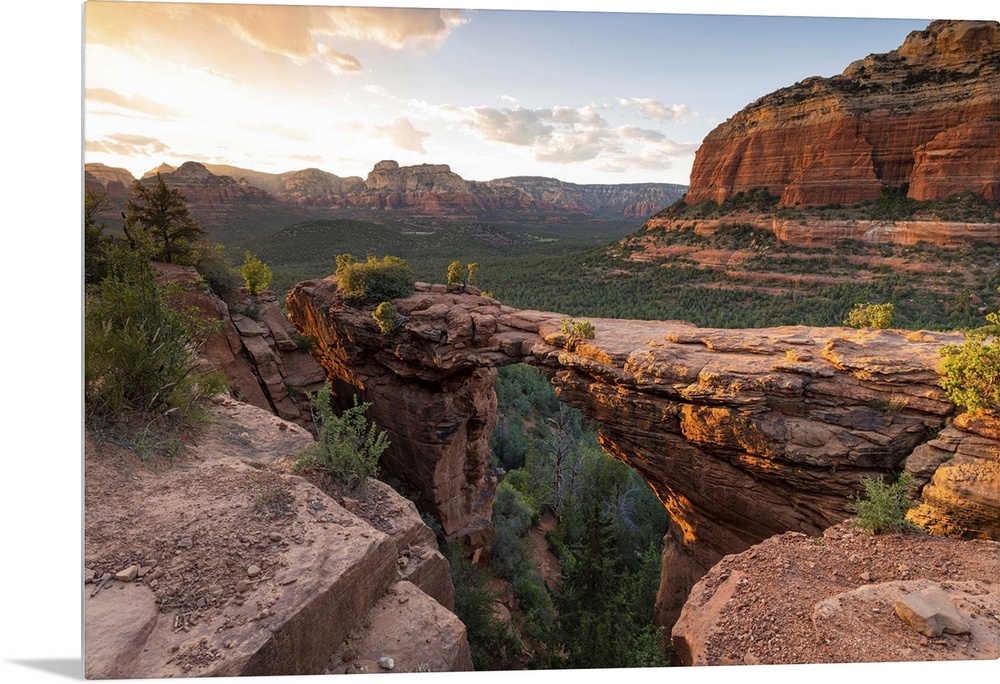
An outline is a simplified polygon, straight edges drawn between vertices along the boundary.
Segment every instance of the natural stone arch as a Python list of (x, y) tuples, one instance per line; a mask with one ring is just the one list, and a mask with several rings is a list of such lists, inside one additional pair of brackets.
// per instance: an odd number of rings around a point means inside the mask
[[(861, 476), (878, 476), (898, 469), (907, 455), (942, 425), (953, 407), (940, 390), (935, 369), (939, 345), (959, 339), (956, 335), (796, 327), (750, 330), (704, 330), (683, 322), (595, 320), (596, 338), (570, 344), (561, 331), (561, 314), (508, 308), (470, 288), (450, 291), (443, 285), (418, 284), (413, 296), (393, 301), (406, 321), (393, 334), (383, 335), (368, 311), (345, 305), (332, 279), (301, 282), (287, 296), (288, 314), (301, 331), (318, 339), (316, 355), (345, 398), (354, 393), (373, 404), (373, 418), (389, 433), (394, 445), (384, 458), (383, 467), (421, 492), (440, 519), (445, 533), (474, 551), (488, 546), (491, 536), (490, 514), (495, 481), (488, 468), (488, 439), (496, 423), (495, 373), (498, 366), (525, 361), (539, 368), (555, 386), (559, 397), (599, 426), (599, 440), (606, 452), (633, 467), (646, 479), (671, 516), (671, 529), (666, 538), (656, 622), (669, 626), (674, 622), (692, 584), (721, 558), (786, 530), (814, 534), (851, 514), (849, 497), (858, 491)], [(891, 398), (894, 410), (878, 410)]]

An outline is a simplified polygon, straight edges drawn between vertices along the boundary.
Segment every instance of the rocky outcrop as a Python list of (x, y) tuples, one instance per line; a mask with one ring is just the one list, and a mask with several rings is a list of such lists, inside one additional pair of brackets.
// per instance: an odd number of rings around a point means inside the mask
[(87, 438), (85, 466), (84, 561), (84, 665), (88, 678), (137, 678), (317, 674), (345, 664), (366, 668), (367, 652), (357, 648), (353, 661), (338, 646), (383, 620), (388, 609), (404, 609), (411, 627), (421, 627), (420, 639), (366, 639), (375, 653), (407, 668), (440, 671), (472, 669), (464, 624), (449, 610), (453, 597), (448, 566), (412, 503), (381, 483), (370, 481), (365, 503), (378, 509), (371, 517), (345, 499), (343, 506), (316, 483), (290, 472), (296, 451), (314, 444), (308, 432), (256, 407), (220, 397), (210, 409), (211, 420), (192, 431), (170, 465), (144, 466), (132, 452)]
[(910, 452), (942, 426), (953, 408), (938, 385), (937, 348), (960, 337), (936, 333), (793, 327), (756, 330), (711, 330), (679, 322), (593, 320), (597, 333), (593, 340), (571, 341), (563, 334), (560, 314), (516, 310), (471, 291), (450, 293), (445, 286), (419, 284), (413, 296), (395, 301), (404, 322), (393, 334), (381, 335), (369, 311), (346, 306), (333, 279), (301, 282), (287, 296), (288, 315), (301, 331), (317, 338), (317, 354), (329, 374), (341, 381), (347, 403), (354, 392), (373, 404), (372, 417), (390, 433), (393, 445), (384, 467), (423, 493), (451, 536), (470, 529), (487, 529), (490, 498), (486, 440), (495, 420), (494, 367), (522, 361), (536, 365), (552, 380), (560, 397), (597, 423), (603, 449), (641, 472), (671, 515), (672, 523), (666, 542), (658, 610), (659, 624), (672, 625), (692, 584), (722, 558), (789, 529), (812, 536), (852, 514), (850, 498), (861, 489), (860, 480), (897, 470)]
[(218, 297), (208, 289), (193, 267), (156, 263), (160, 285), (174, 284), (179, 290), (179, 303), (186, 307), (194, 307), (202, 320), (217, 328), (204, 342), (200, 350), (200, 357), (205, 369), (218, 371), (225, 376), (234, 395), (255, 406), (271, 411), (282, 418), (313, 430), (308, 395), (323, 386), (325, 373), (308, 352), (309, 342), (301, 337), (277, 305), (275, 293), (267, 291), (256, 297), (241, 296), (242, 312), (233, 311)]
[(206, 168), (214, 174), (231, 177), (242, 183), (246, 183), (259, 188), (273, 197), (288, 202), (306, 205), (325, 205), (336, 206), (342, 203), (345, 195), (360, 191), (363, 187), (363, 180), (358, 176), (342, 177), (314, 168), (275, 174), (255, 171), (227, 165), (205, 164)]
[(1000, 95), (995, 84), (1000, 72), (1000, 23), (986, 21), (935, 21), (925, 30), (911, 33), (900, 48), (886, 54), (871, 55), (848, 66), (841, 75), (828, 78), (813, 77), (762, 97), (710, 132), (696, 155), (686, 202), (692, 204), (705, 200), (720, 202), (737, 193), (764, 187), (785, 206), (844, 204), (878, 198), (886, 187), (894, 188), (909, 184), (909, 196), (920, 201), (970, 191), (992, 200), (1000, 199), (1000, 177), (997, 172), (1000, 131)]
[(437, 516), (447, 537), (458, 540), (473, 551), (487, 547), (491, 540), (491, 509), (495, 481), (488, 469), (488, 441), (496, 422), (495, 363), (484, 362), (472, 340), (486, 341), (500, 306), (486, 298), (478, 298), (482, 311), (451, 310), (447, 296), (431, 311), (420, 296), (395, 302), (401, 314), (409, 318), (406, 335), (384, 337), (368, 310), (346, 307), (332, 279), (299, 283), (285, 299), (290, 318), (301, 332), (316, 339), (314, 353), (330, 379), (343, 407), (351, 406), (356, 395), (359, 401), (372, 402), (371, 418), (388, 433), (391, 445), (381, 459), (381, 467), (419, 491), (427, 507)]
[(103, 164), (91, 163), (85, 166), (84, 180), (85, 192), (106, 196), (111, 205), (106, 211), (116, 213), (121, 210), (132, 196), (133, 187), (135, 180), (131, 173), (126, 169), (109, 167)]
[[(968, 541), (910, 533), (872, 536), (841, 523), (815, 536), (786, 532), (721, 561), (696, 584), (671, 634), (677, 660), (686, 665), (710, 665), (928, 661), (1000, 658), (1000, 625), (994, 616), (1000, 608), (1000, 583), (996, 572), (1000, 546), (997, 541)], [(939, 611), (951, 617), (940, 631), (899, 606), (927, 603), (929, 594), (937, 600), (930, 617)]]
[(914, 475), (915, 485), (920, 491), (919, 505), (908, 513), (907, 518), (933, 533), (961, 538), (1000, 539), (1000, 419), (991, 413), (976, 417), (963, 414), (933, 439), (918, 447), (906, 461), (906, 470)]

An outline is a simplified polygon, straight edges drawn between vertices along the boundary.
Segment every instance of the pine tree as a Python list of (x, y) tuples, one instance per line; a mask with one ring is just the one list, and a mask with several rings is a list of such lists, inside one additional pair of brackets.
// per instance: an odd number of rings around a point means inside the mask
[(155, 182), (149, 185), (137, 180), (133, 187), (134, 199), (128, 201), (124, 218), (123, 227), (131, 247), (135, 250), (147, 252), (152, 260), (176, 264), (190, 264), (194, 248), (204, 237), (205, 233), (202, 227), (189, 216), (186, 199), (178, 190), (169, 188), (158, 172)]

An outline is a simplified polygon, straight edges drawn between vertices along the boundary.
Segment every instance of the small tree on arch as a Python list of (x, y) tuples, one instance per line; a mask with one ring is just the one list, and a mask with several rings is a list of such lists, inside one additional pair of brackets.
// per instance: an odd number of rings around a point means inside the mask
[(451, 286), (452, 285), (463, 284), (463, 268), (461, 262), (455, 260), (450, 263), (447, 272), (447, 285)]

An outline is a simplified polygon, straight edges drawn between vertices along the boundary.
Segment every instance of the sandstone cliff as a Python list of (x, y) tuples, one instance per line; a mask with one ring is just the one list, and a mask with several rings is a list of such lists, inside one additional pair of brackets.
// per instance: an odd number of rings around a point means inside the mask
[(953, 409), (937, 384), (938, 347), (960, 337), (938, 333), (791, 327), (760, 330), (708, 330), (677, 322), (594, 320), (596, 339), (571, 343), (561, 332), (560, 314), (516, 310), (469, 290), (448, 292), (444, 285), (418, 284), (415, 295), (395, 301), (405, 324), (392, 334), (381, 335), (369, 311), (345, 306), (332, 279), (300, 282), (287, 296), (288, 315), (300, 330), (316, 337), (319, 362), (337, 380), (346, 402), (354, 392), (374, 403), (373, 418), (391, 434), (393, 446), (384, 461), (385, 468), (421, 492), (449, 535), (487, 544), (491, 498), (487, 438), (495, 420), (494, 367), (522, 361), (538, 366), (556, 386), (559, 396), (598, 424), (602, 447), (643, 474), (673, 518), (665, 546), (658, 610), (658, 624), (673, 625), (692, 585), (721, 558), (789, 529), (812, 536), (852, 514), (850, 498), (860, 490), (860, 479), (896, 471), (912, 450), (942, 428)]
[(801, 206), (856, 202), (879, 197), (884, 188), (909, 184), (909, 196), (922, 201), (970, 190), (988, 199), (1000, 200), (1000, 176), (996, 173), (1000, 151), (1000, 92), (995, 86), (1000, 73), (1000, 26), (997, 22), (935, 21), (925, 30), (911, 33), (896, 51), (867, 57), (848, 66), (842, 74), (829, 78), (813, 77), (760, 98), (710, 132), (697, 152), (686, 201), (689, 205), (705, 200), (720, 202), (737, 193), (765, 187), (783, 206)]

